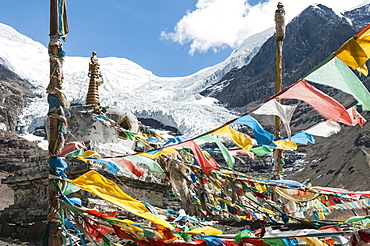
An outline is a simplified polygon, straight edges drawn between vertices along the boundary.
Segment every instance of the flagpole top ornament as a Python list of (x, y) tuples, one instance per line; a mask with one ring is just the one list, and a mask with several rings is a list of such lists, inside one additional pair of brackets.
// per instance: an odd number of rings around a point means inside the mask
[(274, 17), (275, 22), (276, 40), (278, 42), (284, 41), (283, 40), (285, 36), (285, 14), (284, 5), (280, 2), (279, 1), (277, 5), (277, 9), (275, 12), (275, 19)]
[(97, 62), (98, 60), (97, 56), (96, 58), (97, 53), (94, 51), (92, 53), (91, 62)]

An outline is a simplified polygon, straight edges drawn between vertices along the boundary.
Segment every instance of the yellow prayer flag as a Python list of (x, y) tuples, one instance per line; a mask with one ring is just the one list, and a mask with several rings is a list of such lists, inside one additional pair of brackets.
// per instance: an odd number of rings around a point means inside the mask
[(185, 233), (195, 235), (201, 235), (199, 234), (204, 233), (206, 235), (215, 235), (222, 234), (224, 233), (220, 230), (216, 229), (212, 227), (199, 227), (201, 228), (197, 228), (187, 232)]
[(276, 149), (284, 149), (282, 150), (291, 149), (296, 150), (297, 148), (297, 144), (293, 142), (281, 140), (280, 140), (273, 142), (277, 145)]
[(140, 155), (148, 157), (152, 159), (154, 159), (162, 155), (168, 155), (172, 154), (177, 153), (176, 149), (172, 148), (164, 148), (166, 149), (162, 149), (158, 151), (150, 151), (137, 154), (138, 155)]
[(215, 198), (221, 201), (222, 202), (223, 202), (228, 205), (232, 207), (233, 207), (237, 204), (231, 202), (231, 201), (225, 199), (218, 196), (215, 196)]
[(276, 215), (277, 213), (274, 212), (264, 207), (262, 207), (263, 210), (270, 214)]
[(66, 180), (82, 189), (102, 198), (103, 199), (116, 205), (134, 214), (152, 222), (163, 226), (167, 228), (174, 229), (172, 225), (168, 222), (162, 218), (151, 213), (148, 209), (142, 202), (138, 201), (133, 198), (129, 196), (119, 188), (119, 186), (112, 181), (104, 177), (95, 171), (90, 171), (72, 180)]
[(299, 237), (299, 239), (301, 239), (306, 242), (309, 246), (327, 246), (327, 244), (321, 241), (316, 237)]
[(258, 191), (262, 193), (269, 192), (266, 186), (267, 185), (262, 184), (255, 182), (257, 183), (254, 183), (255, 186)]
[(250, 152), (250, 151), (253, 146), (252, 140), (251, 137), (243, 133), (239, 132), (232, 128), (228, 125), (225, 125), (225, 126), (217, 130), (210, 132), (210, 134), (215, 134), (223, 137), (227, 137), (232, 139), (239, 147), (248, 152)]
[(85, 151), (82, 157), (76, 157), (80, 160), (85, 161), (83, 162), (87, 162), (90, 160), (85, 158), (100, 158), (101, 156), (100, 154), (96, 152), (91, 150), (86, 150), (88, 151)]
[(88, 150), (84, 152), (83, 157), (98, 158), (99, 158), (102, 156), (96, 152), (91, 150)]
[(352, 68), (362, 73), (367, 76), (368, 74), (368, 70), (366, 66), (366, 62), (370, 57), (370, 25), (366, 27), (356, 35), (350, 39), (339, 48), (335, 53), (336, 56), (341, 59), (343, 63)]

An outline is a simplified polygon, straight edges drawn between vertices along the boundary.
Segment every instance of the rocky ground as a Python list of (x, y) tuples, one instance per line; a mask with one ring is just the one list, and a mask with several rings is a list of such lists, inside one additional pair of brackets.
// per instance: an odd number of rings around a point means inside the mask
[[(298, 166), (288, 173), (288, 178), (302, 182), (308, 178), (313, 185), (320, 186), (324, 186), (340, 188), (344, 187), (349, 190), (360, 191), (370, 190), (370, 185), (368, 181), (370, 170), (370, 124), (368, 121), (363, 127), (355, 126), (343, 126), (340, 132), (328, 138), (315, 137), (317, 143), (308, 145), (307, 152), (307, 157), (304, 161), (303, 165)], [(370, 113), (361, 113), (368, 120), (370, 120)]]
[(22, 241), (18, 239), (6, 238), (0, 238), (0, 246), (15, 246), (20, 245), (37, 246), (41, 244), (38, 242), (36, 242)]
[[(14, 200), (14, 192), (6, 185), (0, 184), (0, 194), (1, 198), (0, 205), (0, 210), (2, 210), (12, 204), (13, 204)], [(6, 178), (6, 177), (10, 175), (10, 173), (2, 171), (0, 171), (0, 179)]]

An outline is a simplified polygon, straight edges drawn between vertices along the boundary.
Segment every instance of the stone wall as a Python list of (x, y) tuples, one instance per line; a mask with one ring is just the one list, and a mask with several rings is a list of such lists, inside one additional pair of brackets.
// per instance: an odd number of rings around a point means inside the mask
[[(48, 210), (48, 204), (49, 168), (47, 163), (48, 157), (46, 156), (30, 157), (26, 162), (22, 163), (17, 171), (13, 175), (1, 180), (2, 183), (8, 185), (14, 192), (14, 204), (0, 211), (0, 236), (33, 239), (41, 238), (47, 218)], [(155, 206), (163, 207), (163, 192), (170, 188), (169, 183), (162, 179), (149, 175), (142, 179), (134, 179), (122, 173), (119, 175), (113, 175), (108, 173), (102, 168), (96, 165), (94, 169), (104, 176), (119, 185), (124, 192), (138, 200), (146, 201)], [(81, 191), (71, 194), (71, 196), (82, 198), (84, 207), (96, 209), (103, 213), (114, 211), (119, 211), (119, 216), (135, 218), (124, 210), (106, 202), (87, 192)], [(66, 159), (68, 166), (66, 173), (69, 179), (73, 179), (90, 170), (88, 164), (76, 159)]]

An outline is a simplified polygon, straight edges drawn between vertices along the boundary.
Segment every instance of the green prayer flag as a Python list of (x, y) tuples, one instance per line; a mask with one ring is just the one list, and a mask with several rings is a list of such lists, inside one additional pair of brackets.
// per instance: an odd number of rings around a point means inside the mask
[(365, 219), (360, 221), (360, 222), (364, 227), (368, 227), (368, 226), (370, 223), (370, 219), (368, 218)]
[(234, 243), (236, 244), (240, 244), (242, 240), (242, 238), (246, 237), (251, 238), (256, 238), (256, 237), (251, 231), (247, 230), (242, 230), (244, 231), (240, 231), (234, 238)]
[(183, 241), (187, 241), (186, 242), (190, 240), (192, 236), (192, 235), (182, 232), (175, 231), (171, 231), (174, 235), (185, 240)]
[[(62, 226), (65, 227), (65, 215), (64, 210), (60, 210), (60, 218)], [(61, 236), (62, 245), (67, 245), (67, 237), (64, 235)]]
[(234, 158), (231, 155), (227, 148), (220, 142), (218, 138), (213, 135), (209, 134), (194, 139), (195, 141), (198, 140), (202, 140), (206, 141), (215, 142), (220, 149), (223, 156), (228, 166), (228, 167), (232, 169), (235, 162)]
[(68, 195), (75, 192), (79, 191), (80, 189), (79, 187), (73, 184), (68, 182), (64, 182), (65, 185), (63, 190), (63, 194), (67, 196)]
[(280, 238), (272, 238), (264, 239), (262, 238), (263, 241), (271, 246), (286, 246), (285, 242)]
[(142, 163), (148, 166), (151, 172), (163, 173), (163, 171), (159, 164), (156, 162), (147, 157), (143, 156), (133, 155), (129, 156), (125, 156), (124, 158), (125, 158), (132, 161)]
[(99, 232), (98, 235), (99, 233), (99, 237), (100, 235), (103, 240), (104, 244), (104, 246), (110, 246), (111, 244), (110, 240), (104, 235)]
[(143, 229), (144, 233), (144, 236), (147, 238), (154, 238), (154, 232), (147, 230)]
[(357, 222), (364, 220), (366, 220), (370, 218), (370, 216), (356, 216), (352, 217), (343, 222), (343, 224), (345, 224)]
[(143, 142), (139, 141), (136, 142), (137, 147), (142, 148), (146, 147), (145, 146)]
[(305, 76), (303, 79), (307, 80), (314, 83), (330, 86), (352, 95), (362, 106), (364, 110), (370, 110), (370, 95), (367, 89), (354, 73), (338, 58), (334, 57), (326, 63), (317, 68), (312, 72)]
[(79, 209), (79, 208), (74, 206), (67, 203), (63, 203), (63, 207), (67, 208), (69, 210), (75, 214), (81, 214), (85, 212), (84, 210)]
[(251, 153), (252, 152), (257, 156), (259, 157), (267, 154), (271, 154), (273, 152), (270, 149), (264, 146), (257, 146), (259, 147), (254, 147), (251, 149)]
[(67, 154), (66, 157), (82, 157), (84, 153), (84, 149), (78, 149), (76, 150), (75, 150)]

